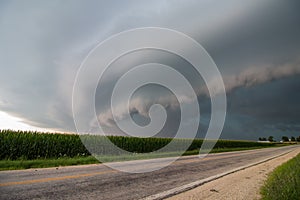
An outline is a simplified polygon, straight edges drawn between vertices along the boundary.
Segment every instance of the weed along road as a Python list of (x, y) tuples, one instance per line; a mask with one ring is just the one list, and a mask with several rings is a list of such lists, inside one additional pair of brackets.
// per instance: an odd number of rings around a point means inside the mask
[[(285, 147), (269, 148), (256, 150), (211, 154), (201, 160), (196, 156), (190, 156), (182, 157), (172, 164), (160, 170), (146, 173), (139, 174), (120, 172), (101, 164), (53, 168), (9, 171), (4, 171), (0, 172), (0, 199), (77, 199), (139, 199), (160, 193), (197, 181), (244, 166), (264, 160), (272, 157), (279, 156), (299, 148), (299, 144)], [(168, 161), (168, 157), (158, 159), (120, 162), (114, 164), (130, 168), (143, 168), (156, 166)]]

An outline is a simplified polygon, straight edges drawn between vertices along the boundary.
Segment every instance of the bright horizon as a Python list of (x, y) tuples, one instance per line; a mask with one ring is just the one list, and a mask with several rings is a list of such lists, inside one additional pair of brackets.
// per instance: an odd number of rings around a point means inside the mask
[(27, 131), (31, 131), (48, 132), (56, 132), (56, 131), (49, 129), (32, 126), (27, 124), (20, 118), (12, 116), (2, 111), (0, 111), (0, 130), (4, 130), (8, 129), (17, 131), (18, 130)]

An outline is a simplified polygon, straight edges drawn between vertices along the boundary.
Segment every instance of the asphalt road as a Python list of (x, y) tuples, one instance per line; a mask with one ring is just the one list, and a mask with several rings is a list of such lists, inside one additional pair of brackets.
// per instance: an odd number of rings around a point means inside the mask
[[(117, 171), (100, 164), (98, 165), (92, 165), (39, 169), (35, 169), (11, 171), (4, 171), (0, 172), (0, 200), (19, 199), (114, 199), (138, 199), (162, 192), (168, 190), (233, 169), (245, 165), (264, 159), (287, 152), (299, 147), (299, 145), (276, 148), (271, 148), (256, 150), (211, 154), (201, 160), (196, 156), (192, 156), (182, 157), (171, 165), (167, 167), (157, 171), (139, 174), (126, 173)], [(167, 157), (162, 159), (156, 159), (149, 161), (128, 161), (115, 164), (131, 168), (152, 167), (168, 160)]]

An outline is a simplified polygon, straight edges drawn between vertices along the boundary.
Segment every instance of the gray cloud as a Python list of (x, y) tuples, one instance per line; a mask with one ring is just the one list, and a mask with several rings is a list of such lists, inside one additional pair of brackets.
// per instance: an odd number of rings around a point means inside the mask
[(230, 91), (238, 87), (248, 87), (253, 86), (283, 78), (300, 74), (300, 63), (298, 60), (298, 62), (290, 64), (290, 63), (274, 67), (265, 67), (255, 68), (255, 67), (247, 69), (246, 71), (241, 73), (240, 75), (231, 77), (230, 78), (226, 78), (225, 81), (227, 91)]
[[(242, 87), (250, 87), (284, 78), (288, 78), (288, 77), (300, 74), (300, 63), (299, 58), (293, 62), (285, 63), (280, 65), (274, 66), (256, 66), (250, 67), (240, 73), (236, 75), (227, 75), (223, 76), (223, 78), (227, 93), (235, 89)], [(219, 93), (220, 89), (219, 83), (214, 80), (210, 80), (212, 81), (208, 83), (213, 85), (215, 93)], [(203, 93), (209, 96), (208, 92), (206, 88), (199, 88), (200, 94)]]
[[(300, 66), (298, 62), (288, 63), (281, 66), (271, 67), (272, 66), (258, 68), (253, 67), (237, 75), (229, 77), (225, 77), (225, 85), (228, 97), (228, 98), (239, 103), (234, 106), (236, 111), (230, 110), (229, 115), (233, 112), (233, 116), (237, 115), (237, 118), (231, 117), (232, 119), (227, 123), (232, 123), (236, 133), (239, 127), (245, 131), (246, 127), (241, 125), (241, 120), (252, 121), (251, 123), (261, 125), (258, 119), (263, 113), (266, 118), (274, 119), (274, 112), (269, 113), (272, 110), (279, 109), (282, 104), (278, 105), (268, 102), (271, 100), (263, 97), (264, 95), (258, 92), (250, 95), (261, 95), (263, 100), (265, 98), (265, 102), (263, 103), (263, 107), (258, 105), (259, 103), (249, 99), (247, 107), (250, 112), (244, 113), (245, 107), (242, 108), (238, 106), (244, 98), (250, 98), (247, 94), (243, 94), (243, 97), (234, 97), (235, 94), (230, 95), (240, 88), (247, 90), (248, 87), (252, 89), (260, 86), (261, 85), (271, 85), (277, 81), (284, 81), (284, 79), (292, 78), (300, 74)], [(133, 98), (130, 104), (129, 112), (132, 114), (138, 114), (148, 118), (148, 111), (151, 106), (156, 103), (163, 105), (168, 111), (169, 109), (176, 111), (180, 110), (179, 104), (175, 96), (172, 96), (168, 94), (164, 94), (163, 96), (159, 95), (158, 99), (155, 100), (150, 98), (140, 97)], [(115, 126), (114, 119), (120, 120), (124, 120), (127, 112), (127, 105), (125, 102), (120, 104), (113, 118), (110, 108), (99, 113), (99, 123), (104, 126), (111, 127)], [(288, 113), (283, 109), (276, 112), (279, 114), (281, 113), (280, 120), (288, 119), (288, 117), (294, 118), (290, 112), (284, 118), (284, 113)], [(207, 90), (204, 85), (199, 91), (198, 96), (205, 95), (206, 97), (204, 101), (209, 97)], [(190, 99), (187, 98), (183, 103), (184, 104), (190, 103)], [(207, 126), (210, 121), (206, 121), (202, 126)], [(255, 126), (254, 125), (248, 126), (253, 130)], [(289, 97), (283, 100), (288, 103)], [(205, 109), (204, 115), (210, 111)], [(231, 122), (236, 119), (238, 123)], [(278, 91), (279, 89), (277, 90), (281, 95), (283, 91)], [(266, 106), (265, 104), (268, 104), (272, 106)], [(255, 108), (253, 112), (250, 111)], [(265, 119), (261, 120), (265, 122)]]
[[(295, 0), (282, 1), (272, 0), (242, 2), (237, 0), (222, 2), (216, 0), (188, 1), (178, 1), (132, 1), (120, 2), (112, 1), (108, 2), (96, 1), (56, 2), (36, 2), (2, 1), (0, 7), (0, 110), (21, 118), (28, 124), (65, 131), (75, 131), (72, 115), (71, 102), (72, 89), (76, 74), (82, 60), (96, 44), (115, 33), (132, 28), (146, 26), (159, 26), (173, 29), (184, 32), (201, 43), (216, 62), (223, 76), (228, 93), (229, 103), (231, 103), (223, 136), (234, 138), (257, 138), (249, 133), (259, 131), (266, 133), (278, 130), (282, 131), (284, 126), (297, 128), (297, 116), (298, 103), (290, 101), (299, 98), (295, 92), (299, 85), (295, 78), (299, 72), (299, 41), (300, 29), (298, 24), (300, 18), (298, 10), (299, 2)], [(202, 103), (204, 119), (201, 123), (204, 130), (209, 121), (209, 113), (210, 107), (209, 100), (204, 96), (208, 94), (202, 80), (191, 70), (187, 70), (188, 64), (167, 56), (156, 59), (171, 65), (185, 75), (193, 85), (199, 96), (199, 102)], [(154, 100), (149, 98), (153, 91), (147, 96), (137, 96), (132, 102), (131, 111), (137, 119), (147, 120), (147, 110)], [(176, 100), (167, 93), (161, 92), (155, 100), (167, 108), (172, 115), (178, 114)], [(96, 105), (101, 121), (109, 125), (113, 124), (108, 109), (108, 103)], [(98, 95), (107, 95), (113, 86), (115, 80), (123, 71), (115, 72), (115, 75), (109, 75), (105, 81), (104, 88)], [(260, 106), (260, 102), (265, 102), (271, 98), (281, 98), (280, 102)], [(282, 112), (282, 118), (275, 120), (271, 111), (276, 108), (278, 115)], [(266, 87), (272, 95), (268, 96), (261, 91), (261, 87)], [(177, 123), (178, 117), (174, 121), (170, 120), (167, 129), (174, 131), (171, 123)], [(156, 56), (138, 57), (146, 62)], [(283, 107), (288, 103), (292, 103), (295, 110)], [(137, 63), (135, 56), (128, 64)], [(279, 127), (280, 119), (284, 125)], [(110, 132), (116, 131), (112, 126)], [(122, 119), (122, 108), (119, 114)], [(243, 131), (248, 133), (239, 135)], [(244, 102), (248, 103), (245, 109)], [(290, 127), (285, 129), (291, 131)]]

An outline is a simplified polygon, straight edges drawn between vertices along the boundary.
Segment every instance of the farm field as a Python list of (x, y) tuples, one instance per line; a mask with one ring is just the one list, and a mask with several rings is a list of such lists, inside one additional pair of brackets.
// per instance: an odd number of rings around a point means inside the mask
[[(83, 164), (100, 163), (91, 154), (83, 144), (82, 140), (94, 143), (95, 147), (89, 147), (89, 149), (97, 148), (94, 152), (97, 152), (97, 156), (101, 157), (101, 161), (105, 162), (126, 160), (141, 159), (176, 156), (179, 155), (175, 149), (164, 152), (154, 152), (163, 147), (171, 142), (172, 138), (142, 138), (115, 136), (108, 136), (111, 142), (130, 153), (123, 154), (104, 147), (98, 148), (99, 145), (104, 138), (103, 136), (87, 135), (83, 137), (73, 134), (43, 133), (26, 131), (28, 132), (5, 130), (0, 130), (0, 170), (13, 169), (23, 169), (37, 167), (48, 167)], [(211, 153), (244, 150), (278, 146), (281, 144), (271, 143), (261, 143), (248, 141), (218, 140)], [(197, 155), (204, 140), (199, 139), (194, 139), (192, 142), (191, 139), (174, 139), (178, 146), (187, 142), (192, 143), (183, 155)], [(142, 153), (149, 153), (147, 154), (140, 154)]]

